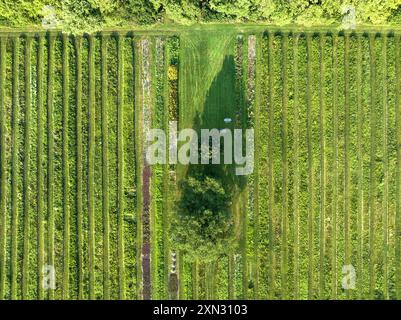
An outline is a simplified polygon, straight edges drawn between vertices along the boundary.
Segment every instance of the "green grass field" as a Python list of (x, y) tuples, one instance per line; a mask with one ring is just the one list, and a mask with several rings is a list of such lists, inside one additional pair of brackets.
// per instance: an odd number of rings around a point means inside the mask
[[(177, 120), (179, 128), (225, 128), (224, 117), (235, 119), (229, 128), (253, 128), (255, 133), (255, 167), (230, 208), (234, 217), (237, 247), (230, 249), (217, 261), (189, 261), (184, 253), (177, 252), (177, 271), (180, 299), (401, 299), (401, 294), (401, 124), (401, 101), (400, 34), (387, 31), (343, 32), (332, 30), (283, 30), (261, 26), (233, 27), (222, 25), (178, 29), (106, 32), (97, 35), (73, 37), (56, 33), (0, 33), (0, 299), (169, 299), (169, 277), (175, 245), (169, 238), (170, 221), (175, 212), (174, 204), (180, 193), (178, 184), (189, 172), (185, 165), (147, 165), (145, 158), (145, 134), (152, 127), (168, 130), (169, 121)], [(344, 266), (355, 268), (355, 289), (344, 290), (344, 280), (348, 275)], [(233, 184), (236, 178), (230, 174), (224, 182)], [(54, 289), (49, 281), (54, 270)]]

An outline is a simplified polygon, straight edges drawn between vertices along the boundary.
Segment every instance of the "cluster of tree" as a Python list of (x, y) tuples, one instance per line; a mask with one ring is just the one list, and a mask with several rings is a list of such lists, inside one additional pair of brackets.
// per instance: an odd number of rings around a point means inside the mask
[(193, 259), (202, 259), (202, 261), (212, 261), (224, 254), (234, 245), (234, 220), (231, 209), (232, 194), (223, 187), (222, 181), (218, 178), (201, 172), (184, 180), (181, 185), (181, 197), (177, 205), (177, 214), (174, 215), (171, 231), (172, 241), (178, 249), (186, 253), (186, 257)]
[(39, 27), (45, 24), (49, 26), (61, 28), (67, 31), (74, 32), (94, 32), (106, 27), (111, 27), (133, 25), (153, 24), (162, 19), (162, 13), (155, 9), (153, 3), (149, 0), (0, 0), (0, 26), (21, 27)]
[(109, 27), (163, 23), (175, 23), (188, 24), (202, 22), (262, 22), (280, 25), (289, 24), (316, 25), (341, 23), (346, 12), (350, 7), (355, 9), (356, 22), (363, 24), (374, 24), (397, 23), (401, 22), (401, 0), (272, 0), (0, 0), (0, 25), (7, 26), (40, 26), (49, 13), (49, 7), (55, 11), (50, 17), (54, 17), (62, 28), (71, 31), (95, 31), (105, 27)]

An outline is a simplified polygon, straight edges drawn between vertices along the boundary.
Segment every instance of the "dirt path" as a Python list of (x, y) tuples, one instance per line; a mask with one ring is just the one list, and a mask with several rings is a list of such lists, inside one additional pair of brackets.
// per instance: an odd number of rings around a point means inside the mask
[[(143, 187), (142, 190), (143, 201), (142, 222), (143, 233), (142, 234), (143, 238), (142, 245), (142, 270), (143, 292), (143, 299), (147, 300), (151, 299), (151, 272), (150, 268), (151, 264), (151, 254), (150, 250), (151, 246), (150, 241), (151, 234), (150, 225), (150, 214), (151, 196), (150, 192), (151, 180), (151, 168), (146, 159), (146, 151), (147, 147), (145, 144), (144, 149), (144, 164), (142, 172)], [(150, 85), (151, 81), (150, 66), (150, 45), (149, 40), (146, 39), (141, 42), (142, 54), (142, 79), (143, 101), (143, 122), (144, 137), (146, 137), (147, 132), (150, 128), (151, 124), (151, 100)]]

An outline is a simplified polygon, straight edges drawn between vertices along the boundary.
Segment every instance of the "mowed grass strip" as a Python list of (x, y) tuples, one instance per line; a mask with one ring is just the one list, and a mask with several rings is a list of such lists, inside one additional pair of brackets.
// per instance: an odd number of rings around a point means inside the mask
[[(395, 103), (396, 115), (396, 134), (397, 146), (401, 145), (401, 85), (400, 78), (401, 80), (400, 51), (400, 35), (396, 35), (395, 40), (395, 53), (396, 57), (395, 60), (396, 64), (395, 68), (396, 72), (396, 99)], [(397, 158), (396, 181), (396, 204), (395, 227), (396, 230), (401, 230), (401, 148), (399, 147), (397, 149)], [(396, 298), (401, 300), (401, 265), (397, 262), (396, 267), (395, 277), (396, 281), (395, 285), (396, 293)], [(395, 241), (395, 261), (400, 261), (401, 255), (401, 234), (396, 232)]]
[(126, 292), (126, 299), (134, 299), (136, 296), (136, 267), (137, 263), (136, 258), (137, 253), (136, 246), (136, 202), (137, 198), (136, 187), (136, 149), (135, 113), (135, 61), (136, 59), (133, 40), (130, 36), (129, 38), (124, 38), (123, 45), (123, 57), (125, 65), (124, 72), (125, 82), (124, 86), (125, 96), (125, 102), (123, 106), (123, 114), (124, 118), (123, 125), (123, 139), (124, 137), (123, 151), (124, 177), (123, 175), (124, 189), (124, 256)]
[(82, 36), (78, 36), (75, 38), (76, 66), (76, 92), (75, 90), (76, 98), (76, 137), (77, 141), (76, 150), (76, 199), (77, 239), (77, 250), (78, 276), (77, 280), (78, 290), (78, 299), (81, 300), (84, 298), (84, 254), (83, 250), (84, 246), (83, 206), (83, 201), (82, 197), (83, 191), (83, 152), (82, 121), (82, 42)]
[(273, 299), (275, 295), (274, 270), (274, 212), (275, 208), (274, 201), (274, 189), (275, 191), (274, 183), (273, 160), (274, 156), (273, 152), (274, 130), (274, 116), (273, 95), (274, 91), (273, 58), (273, 33), (268, 33), (268, 55), (267, 59), (268, 67), (268, 139), (268, 155), (267, 153), (268, 161), (268, 213), (269, 247), (269, 277), (268, 275), (269, 283), (269, 298)]
[[(47, 167), (47, 202), (48, 236), (48, 265), (55, 267), (55, 226), (54, 203), (54, 155), (55, 151), (54, 144), (54, 66), (55, 44), (55, 36), (50, 33), (48, 40), (48, 62), (47, 85), (47, 156), (48, 160)], [(54, 290), (49, 290), (49, 299), (54, 300)]]
[[(356, 84), (357, 106), (357, 157), (358, 161), (357, 168), (357, 186), (358, 192), (357, 199), (357, 227), (358, 243), (357, 250), (358, 254), (357, 261), (357, 269), (362, 273), (364, 263), (363, 258), (364, 244), (363, 240), (364, 228), (364, 190), (363, 186), (364, 184), (363, 147), (363, 115), (364, 113), (362, 103), (362, 40), (361, 36), (357, 36), (357, 71)], [(358, 277), (357, 282), (359, 298), (363, 298), (363, 277)]]
[(135, 84), (135, 139), (136, 179), (136, 193), (137, 197), (136, 206), (136, 219), (137, 223), (136, 242), (136, 299), (142, 299), (142, 261), (142, 225), (143, 221), (142, 216), (143, 207), (142, 192), (142, 179), (143, 155), (142, 149), (143, 147), (143, 127), (142, 123), (143, 119), (142, 104), (143, 99), (141, 81), (141, 68), (142, 64), (141, 45), (141, 40), (138, 38), (134, 38), (134, 54), (135, 60), (134, 64)]
[[(158, 232), (160, 224), (162, 220), (160, 213), (162, 212), (160, 191), (162, 184), (162, 170), (161, 166), (157, 165), (151, 167), (151, 175), (149, 193), (150, 191), (149, 220), (150, 248), (150, 276), (152, 285), (151, 288), (151, 295), (152, 299), (158, 299), (160, 292), (160, 284), (163, 284), (159, 277), (158, 269), (162, 264), (159, 259), (162, 257), (161, 242), (162, 238)], [(150, 65), (150, 75), (151, 85), (147, 100), (148, 102), (147, 111), (151, 116), (150, 122), (145, 130), (149, 130), (149, 126), (152, 128), (162, 128), (162, 122), (159, 115), (160, 110), (163, 110), (160, 97), (161, 95), (160, 76), (159, 77), (162, 62), (163, 63), (162, 43), (163, 41), (159, 36), (149, 42), (149, 55), (147, 59)]]
[[(254, 219), (253, 251), (254, 257), (254, 267), (253, 265), (254, 273), (254, 299), (258, 300), (260, 294), (259, 290), (260, 260), (259, 256), (260, 238), (260, 203), (259, 199), (260, 195), (259, 188), (260, 187), (259, 176), (260, 172), (259, 165), (261, 155), (258, 147), (254, 151), (255, 164), (254, 167), (254, 213), (253, 211)], [(254, 115), (254, 121), (255, 133), (254, 140), (256, 145), (261, 142), (260, 129), (260, 120), (261, 98), (261, 81), (262, 73), (261, 63), (263, 62), (262, 57), (262, 38), (259, 36), (256, 37), (255, 70), (255, 92)]]
[(123, 300), (126, 298), (125, 289), (125, 275), (124, 252), (124, 153), (124, 137), (123, 133), (124, 125), (124, 119), (123, 114), (125, 98), (124, 83), (124, 65), (123, 48), (124, 40), (122, 36), (118, 34), (117, 43), (117, 48), (118, 72), (117, 76), (118, 80), (117, 97), (117, 169), (117, 199), (118, 221), (118, 229), (117, 233), (118, 243), (118, 259), (119, 299)]
[[(350, 149), (350, 76), (349, 53), (350, 49), (349, 47), (350, 37), (347, 32), (344, 37), (345, 46), (344, 53), (344, 83), (345, 97), (344, 101), (345, 117), (344, 140), (345, 140), (344, 159), (344, 217), (345, 249), (345, 264), (350, 266), (350, 257), (351, 253), (350, 242), (350, 199), (350, 189), (351, 185), (350, 176), (350, 161), (349, 157)], [(348, 298), (350, 293), (348, 289), (346, 292)]]
[(0, 39), (0, 113), (1, 117), (0, 122), (0, 300), (5, 299), (6, 265), (6, 241), (7, 227), (6, 204), (6, 155), (5, 144), (6, 128), (5, 119), (6, 121), (5, 112), (5, 92), (6, 84), (5, 86), (6, 76), (6, 38), (2, 36)]
[(312, 38), (311, 34), (306, 34), (307, 54), (307, 75), (306, 98), (306, 111), (307, 121), (306, 125), (307, 135), (308, 172), (308, 257), (308, 299), (312, 299), (314, 296), (314, 285), (313, 281), (314, 273), (314, 266), (313, 262), (314, 260), (313, 233), (314, 209), (313, 205), (314, 197), (314, 191), (313, 184), (314, 186), (313, 165), (312, 142), (312, 91), (312, 58), (313, 60), (312, 51)]
[(70, 252), (70, 219), (69, 196), (70, 191), (69, 184), (69, 170), (68, 147), (68, 127), (69, 115), (68, 111), (69, 105), (69, 61), (68, 57), (69, 53), (68, 50), (69, 38), (67, 34), (63, 34), (62, 39), (62, 72), (63, 76), (62, 85), (63, 106), (62, 135), (62, 151), (63, 199), (63, 228), (63, 271), (62, 294), (63, 299), (69, 299), (69, 280), (70, 270), (69, 266)]
[(95, 220), (95, 190), (94, 180), (95, 168), (94, 164), (95, 158), (95, 111), (96, 113), (95, 106), (95, 38), (91, 35), (89, 38), (89, 56), (88, 60), (89, 68), (89, 98), (88, 102), (89, 106), (89, 111), (88, 115), (89, 119), (88, 138), (89, 139), (88, 144), (88, 217), (89, 215), (88, 224), (88, 254), (89, 256), (88, 261), (89, 283), (89, 299), (92, 300), (95, 298)]
[(337, 68), (338, 64), (337, 49), (337, 45), (338, 39), (337, 35), (333, 35), (333, 68), (332, 72), (333, 84), (333, 137), (332, 146), (334, 150), (333, 159), (333, 180), (332, 213), (332, 234), (331, 239), (332, 253), (331, 258), (332, 276), (332, 280), (331, 287), (332, 291), (331, 295), (332, 299), (337, 299), (337, 289), (338, 285), (337, 280), (337, 251), (337, 220), (338, 198), (339, 189), (338, 184), (338, 157), (338, 130), (339, 132), (338, 123), (338, 72)]
[(101, 119), (102, 123), (101, 127), (102, 135), (102, 205), (103, 227), (103, 299), (110, 300), (110, 265), (109, 261), (110, 257), (110, 242), (109, 244), (110, 236), (110, 228), (109, 205), (109, 172), (108, 149), (108, 144), (109, 140), (108, 135), (108, 108), (107, 99), (108, 89), (107, 58), (107, 45), (108, 37), (102, 34), (101, 43), (101, 88), (102, 92), (101, 105)]
[(23, 224), (23, 251), (22, 274), (22, 299), (26, 300), (30, 297), (28, 296), (29, 274), (29, 266), (30, 234), (30, 203), (29, 205), (30, 190), (29, 186), (30, 180), (30, 173), (29, 166), (30, 168), (31, 139), (30, 135), (31, 125), (31, 78), (32, 74), (31, 65), (31, 59), (32, 39), (30, 35), (28, 35), (25, 44), (25, 83), (24, 81), (25, 89), (24, 88), (25, 96), (25, 119), (24, 142), (24, 153), (23, 176)]
[(282, 290), (281, 294), (283, 299), (287, 299), (288, 293), (288, 190), (288, 181), (289, 177), (288, 168), (288, 156), (287, 152), (288, 148), (288, 115), (287, 117), (288, 109), (288, 72), (287, 68), (288, 60), (288, 36), (285, 32), (282, 37), (282, 80), (282, 115), (282, 160), (281, 158), (282, 166), (282, 218), (281, 216), (282, 240), (281, 277), (281, 284)]
[(18, 161), (19, 139), (19, 129), (18, 131), (19, 116), (19, 60), (20, 40), (18, 36), (13, 39), (13, 51), (12, 58), (13, 62), (12, 71), (13, 75), (12, 82), (12, 123), (11, 144), (12, 148), (11, 169), (11, 228), (10, 261), (11, 274), (10, 281), (11, 300), (17, 299), (18, 291), (17, 287), (18, 265), (17, 261), (18, 251), (18, 222), (19, 218), (18, 203), (18, 178), (19, 170)]
[(320, 153), (320, 187), (321, 191), (320, 208), (320, 242), (319, 265), (319, 298), (323, 298), (325, 290), (325, 265), (326, 231), (325, 221), (326, 219), (326, 150), (326, 140), (325, 136), (326, 122), (324, 93), (325, 67), (325, 58), (324, 54), (325, 44), (325, 35), (319, 35), (319, 53), (320, 51), (319, 60), (319, 104), (320, 108), (319, 117)]
[(389, 117), (388, 102), (387, 67), (387, 34), (384, 34), (382, 40), (382, 73), (383, 71), (382, 82), (383, 87), (382, 94), (383, 113), (382, 117), (383, 125), (383, 164), (384, 178), (383, 182), (384, 186), (383, 195), (383, 262), (383, 290), (385, 299), (389, 299), (389, 288), (388, 284), (389, 280), (389, 268), (388, 263), (389, 259), (388, 255), (389, 243), (389, 182), (389, 163), (388, 140), (388, 133)]
[[(170, 203), (171, 192), (169, 187), (170, 173), (170, 166), (167, 161), (163, 166), (162, 188), (163, 192), (162, 199), (162, 236), (164, 265), (163, 266), (163, 284), (164, 298), (168, 298), (169, 294), (168, 290), (170, 266), (170, 243), (169, 239), (170, 221), (170, 212), (171, 208)], [(169, 138), (169, 126), (170, 114), (169, 110), (170, 102), (169, 94), (170, 92), (168, 71), (169, 71), (171, 55), (168, 49), (168, 38), (164, 43), (163, 50), (164, 54), (163, 55), (164, 60), (163, 63), (163, 74), (162, 78), (163, 84), (163, 88), (162, 92), (163, 96), (163, 126), (165, 131), (168, 135), (166, 135), (167, 145), (169, 145), (170, 140)]]
[[(247, 253), (248, 245), (249, 212), (250, 212), (248, 205), (249, 197), (249, 189), (247, 185), (240, 193), (240, 211), (242, 223), (242, 232), (241, 237), (240, 248), (242, 259), (242, 298), (247, 300), (248, 296), (248, 251)], [(239, 112), (241, 116), (240, 119), (240, 123), (242, 126), (246, 126), (247, 120), (247, 109), (250, 105), (249, 97), (247, 95), (247, 88), (250, 80), (251, 82), (253, 80), (248, 77), (248, 69), (249, 63), (248, 59), (249, 49), (249, 37), (246, 37), (242, 47), (243, 52), (242, 53), (243, 58), (242, 63), (242, 69), (243, 67), (242, 76), (242, 82), (240, 94), (240, 99)]]
[(369, 289), (370, 297), (374, 300), (375, 292), (374, 293), (376, 277), (375, 266), (376, 262), (375, 241), (375, 232), (376, 210), (375, 206), (376, 190), (377, 186), (375, 173), (376, 169), (376, 136), (377, 116), (375, 111), (376, 101), (376, 96), (375, 92), (376, 84), (376, 66), (375, 43), (375, 35), (370, 33), (369, 38), (370, 62), (371, 77), (370, 80), (370, 104), (371, 108), (370, 115), (370, 161), (369, 184), (369, 258)]
[(299, 104), (298, 65), (298, 56), (299, 34), (296, 33), (294, 41), (293, 82), (293, 88), (294, 92), (293, 99), (294, 118), (293, 133), (294, 138), (293, 145), (294, 152), (292, 161), (294, 168), (293, 167), (294, 175), (293, 181), (294, 195), (293, 199), (294, 221), (294, 292), (295, 299), (299, 299), (300, 291), (299, 285), (300, 281), (300, 214), (299, 201), (300, 179), (299, 156), (299, 137), (300, 133), (299, 126)]
[(44, 208), (44, 169), (43, 164), (44, 148), (43, 144), (44, 138), (44, 121), (43, 117), (44, 103), (44, 90), (43, 86), (44, 76), (44, 36), (40, 35), (38, 43), (37, 74), (37, 149), (37, 168), (38, 172), (37, 181), (37, 240), (38, 246), (37, 269), (38, 274), (37, 283), (38, 299), (40, 300), (44, 299), (43, 276), (43, 271), (45, 255), (44, 249), (44, 214), (43, 216)]

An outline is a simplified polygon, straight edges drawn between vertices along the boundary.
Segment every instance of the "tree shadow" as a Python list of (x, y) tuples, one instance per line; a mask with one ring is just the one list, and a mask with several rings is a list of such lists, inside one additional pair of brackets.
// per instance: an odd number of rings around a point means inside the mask
[[(207, 94), (202, 110), (198, 110), (193, 118), (192, 127), (198, 134), (198, 150), (201, 150), (200, 135), (201, 129), (227, 129), (231, 130), (233, 136), (234, 129), (245, 129), (247, 124), (246, 121), (237, 116), (245, 113), (245, 101), (242, 87), (236, 85), (236, 75), (234, 55), (226, 55), (223, 61), (221, 69), (212, 82)], [(234, 196), (242, 190), (246, 184), (246, 176), (237, 176), (235, 172), (236, 166), (232, 158), (232, 164), (224, 164), (224, 139), (221, 138), (220, 145), (220, 164), (202, 164), (189, 164), (184, 179), (201, 175), (206, 175), (222, 181), (226, 192)], [(225, 123), (224, 118), (232, 118), (232, 123)], [(231, 153), (234, 155), (234, 148)]]

